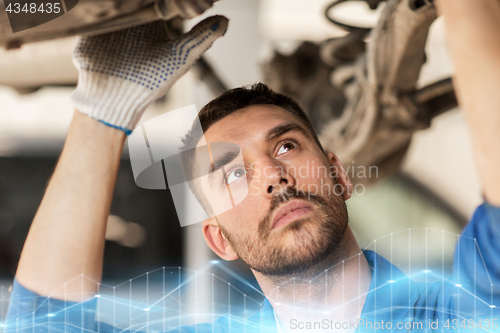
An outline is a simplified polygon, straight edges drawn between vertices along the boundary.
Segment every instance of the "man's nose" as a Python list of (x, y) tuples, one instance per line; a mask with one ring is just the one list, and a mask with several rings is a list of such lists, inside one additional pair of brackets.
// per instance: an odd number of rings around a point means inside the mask
[(295, 187), (295, 178), (290, 173), (288, 169), (283, 165), (276, 161), (273, 161), (264, 167), (263, 174), (264, 177), (263, 182), (263, 191), (265, 196), (270, 197), (277, 195), (285, 191), (287, 187)]

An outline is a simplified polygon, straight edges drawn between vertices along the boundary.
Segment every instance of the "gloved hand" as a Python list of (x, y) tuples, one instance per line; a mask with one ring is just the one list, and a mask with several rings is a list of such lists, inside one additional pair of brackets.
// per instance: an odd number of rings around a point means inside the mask
[(120, 129), (129, 134), (135, 127), (145, 109), (153, 102), (167, 92), (170, 88), (212, 44), (218, 38), (225, 34), (228, 23), (227, 17), (213, 16), (199, 23), (189, 32), (174, 40), (169, 40), (165, 22), (159, 21), (104, 35), (81, 38), (74, 52), (73, 61), (80, 73), (77, 88), (71, 97), (72, 103), (77, 110), (112, 127)]

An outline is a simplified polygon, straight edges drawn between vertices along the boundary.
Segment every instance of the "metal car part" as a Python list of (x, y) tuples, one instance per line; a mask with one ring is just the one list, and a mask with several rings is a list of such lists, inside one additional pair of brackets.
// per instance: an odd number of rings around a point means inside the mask
[(178, 16), (187, 19), (200, 15), (217, 0), (81, 0), (75, 8), (64, 15), (56, 19), (35, 27), (15, 33), (11, 29), (5, 8), (0, 7), (0, 47), (8, 49), (18, 48), (27, 43), (79, 35), (85, 35), (100, 34), (115, 31), (161, 19), (170, 20)]
[[(425, 62), (425, 46), (430, 26), (437, 17), (435, 8), (430, 0), (388, 0), (378, 23), (372, 31), (343, 24), (349, 34), (344, 37), (327, 40), (319, 44), (305, 42), (291, 57), (276, 53), (274, 59), (263, 66), (266, 83), (276, 90), (292, 96), (304, 106), (318, 132), (325, 149), (336, 152), (346, 166), (378, 167), (378, 178), (353, 178), (354, 183), (370, 184), (393, 174), (398, 171), (414, 132), (429, 126), (432, 118), (456, 106), (457, 102), (450, 78), (417, 90), (417, 82), (422, 66)], [(105, 32), (160, 19), (168, 20), (174, 38), (181, 32), (180, 27), (172, 17), (186, 18), (198, 15), (212, 5), (212, 0), (87, 0), (82, 2), (69, 13), (52, 22), (13, 35), (5, 33), (5, 20), (0, 27), (0, 46), (15, 47), (27, 42), (80, 34), (92, 34)], [(216, 96), (228, 89), (209, 64), (202, 59), (195, 67), (198, 77), (206, 83)], [(31, 86), (26, 82), (19, 82), (16, 88), (22, 92), (34, 91), (39, 86), (44, 84), (42, 78)], [(64, 80), (53, 80), (52, 84), (76, 84), (76, 72)], [(365, 0), (371, 8), (376, 8), (383, 0)], [(337, 0), (334, 5), (353, 0)], [(364, 43), (369, 32), (370, 43)]]
[[(183, 23), (185, 18), (190, 18), (201, 14), (217, 0), (162, 0), (154, 2), (150, 0), (143, 1), (133, 0), (101, 0), (99, 1), (82, 1), (71, 11), (57, 19), (57, 26), (54, 21), (31, 29), (14, 34), (10, 33), (0, 33), (0, 45), (7, 46), (10, 50), (0, 50), (0, 84), (12, 87), (22, 94), (34, 92), (43, 86), (75, 86), (78, 79), (78, 73), (71, 62), (71, 54), (76, 42), (75, 38), (59, 38), (80, 34), (99, 34), (126, 27), (160, 19), (166, 20), (166, 26), (172, 39), (182, 34)], [(205, 59), (201, 57), (193, 67), (195, 75), (202, 81), (207, 83), (208, 87), (217, 96), (228, 89)], [(5, 32), (8, 19), (0, 21), (0, 32)], [(26, 43), (40, 40), (44, 42), (29, 44), (19, 50), (11, 49)], [(90, 23), (83, 24), (80, 18), (85, 12)], [(102, 22), (96, 19), (102, 16), (107, 18)], [(18, 75), (25, 71), (30, 75)], [(112, 6), (114, 12), (109, 11)]]
[[(437, 17), (433, 3), (427, 0), (388, 0), (377, 25), (371, 30), (365, 51), (366, 30), (342, 24), (344, 28), (350, 32), (347, 36), (326, 41), (320, 45), (304, 44), (290, 57), (276, 53), (273, 59), (263, 66), (267, 83), (276, 90), (289, 94), (303, 105), (318, 133), (325, 150), (334, 151), (345, 165), (359, 170), (377, 167), (377, 177), (353, 177), (353, 182), (368, 185), (392, 175), (398, 171), (414, 132), (428, 127), (433, 117), (457, 106), (457, 101), (450, 78), (420, 89), (416, 88), (421, 69), (426, 60), (425, 47), (430, 27)], [(382, 1), (367, 1), (373, 9)], [(307, 67), (303, 65), (305, 49), (307, 49)], [(347, 1), (339, 0), (335, 4)]]

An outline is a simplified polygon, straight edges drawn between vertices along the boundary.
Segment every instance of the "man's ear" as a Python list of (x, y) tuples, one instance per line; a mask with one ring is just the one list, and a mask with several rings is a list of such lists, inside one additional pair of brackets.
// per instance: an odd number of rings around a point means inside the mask
[(215, 217), (213, 217), (203, 221), (202, 228), (203, 234), (206, 242), (209, 247), (222, 259), (229, 261), (235, 260), (239, 258), (223, 234), (216, 221)]
[(344, 200), (348, 200), (351, 196), (353, 191), (353, 186), (351, 182), (340, 161), (336, 155), (332, 152), (328, 152), (326, 156), (332, 167), (336, 177), (337, 183), (342, 186)]

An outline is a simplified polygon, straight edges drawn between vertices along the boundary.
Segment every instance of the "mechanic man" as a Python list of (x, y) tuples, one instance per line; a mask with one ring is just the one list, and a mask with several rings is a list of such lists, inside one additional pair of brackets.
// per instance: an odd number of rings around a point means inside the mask
[[(334, 176), (310, 173), (305, 176), (289, 171), (309, 164), (342, 170), (340, 162), (332, 152), (324, 153), (307, 118), (295, 102), (260, 85), (232, 90), (211, 102), (201, 110), (199, 115), (205, 138), (194, 131), (186, 135), (186, 142), (231, 142), (240, 146), (246, 166), (230, 170), (223, 181), (231, 185), (242, 181), (251, 184), (246, 199), (234, 208), (203, 222), (203, 233), (209, 247), (224, 260), (241, 259), (251, 268), (268, 300), (263, 310), (243, 323), (222, 316), (213, 323), (181, 328), (187, 332), (238, 331), (296, 331), (295, 323), (322, 321), (326, 308), (328, 320), (342, 323), (360, 319), (373, 325), (357, 326), (358, 331), (372, 331), (391, 321), (393, 330), (410, 330), (395, 323), (422, 322), (416, 329), (429, 330), (428, 321), (441, 321), (473, 319), (475, 326), (481, 318), (479, 330), (498, 330), (500, 289), (500, 133), (500, 0), (441, 0), (436, 4), (445, 17), (450, 47), (456, 68), (455, 86), (460, 103), (468, 118), (486, 202), (478, 208), (462, 236), (475, 242), (458, 242), (453, 275), (446, 283), (428, 285), (409, 281), (398, 269), (374, 252), (360, 250), (349, 226), (345, 201), (349, 199), (352, 186), (346, 174), (340, 171)], [(44, 311), (45, 298), (67, 282), (82, 274), (100, 282), (106, 224), (121, 151), (127, 133), (134, 128), (143, 110), (171, 86), (226, 28), (227, 20), (222, 17), (212, 17), (201, 23), (188, 34), (172, 43), (163, 42), (164, 31), (161, 22), (104, 36), (84, 39), (75, 51), (75, 62), (80, 70), (80, 79), (73, 99), (76, 110), (61, 157), (32, 225), (20, 259), (9, 312), (9, 328), (29, 331), (35, 329), (31, 320)], [(84, 311), (65, 311), (62, 318), (73, 327), (93, 331), (98, 329), (93, 310), (97, 285), (85, 279), (83, 285), (67, 283), (65, 300), (60, 306), (83, 300)], [(310, 184), (340, 186), (342, 192), (314, 193), (303, 191)], [(42, 331), (58, 329), (45, 321), (35, 328)], [(193, 190), (202, 201), (207, 187), (200, 185)], [(309, 331), (338, 331), (339, 327), (311, 327)], [(356, 327), (341, 325), (340, 330), (353, 332)], [(260, 172), (259, 178), (254, 174), (266, 168), (280, 172)], [(100, 325), (100, 331), (113, 331), (112, 327)]]

